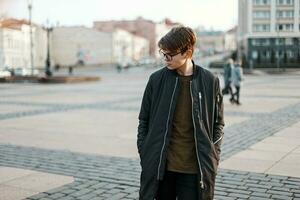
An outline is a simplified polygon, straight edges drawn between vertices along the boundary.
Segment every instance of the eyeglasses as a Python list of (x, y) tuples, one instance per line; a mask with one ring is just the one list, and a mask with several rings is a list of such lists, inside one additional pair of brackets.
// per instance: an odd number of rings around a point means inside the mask
[(181, 51), (174, 53), (164, 53), (160, 48), (159, 53), (162, 57), (165, 57), (163, 58), (167, 61), (171, 61), (173, 57), (181, 53)]

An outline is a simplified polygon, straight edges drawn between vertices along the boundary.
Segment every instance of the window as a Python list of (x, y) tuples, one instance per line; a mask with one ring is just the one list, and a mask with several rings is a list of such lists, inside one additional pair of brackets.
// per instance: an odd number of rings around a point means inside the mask
[(286, 18), (293, 18), (294, 16), (294, 11), (286, 11)]
[(276, 30), (279, 31), (293, 31), (293, 29), (294, 25), (292, 24), (277, 24), (276, 26)]
[(269, 51), (265, 51), (264, 54), (265, 58), (268, 58), (268, 60), (271, 56), (271, 52)]
[(293, 45), (293, 38), (286, 38), (285, 40), (285, 44), (288, 45)]
[(291, 31), (293, 30), (293, 24), (286, 24), (286, 30)]
[(270, 30), (270, 25), (268, 24), (254, 24), (253, 27), (253, 31), (256, 32), (269, 32)]
[(258, 39), (252, 39), (251, 42), (252, 46), (260, 46), (260, 43)]
[(284, 4), (284, 1), (282, 0), (277, 0), (277, 4), (280, 5)]
[(294, 16), (294, 11), (290, 10), (286, 11), (278, 10), (276, 13), (277, 18), (293, 18)]
[(276, 38), (275, 43), (277, 45), (284, 45), (285, 41), (285, 39), (283, 38)]
[(252, 51), (252, 57), (255, 61), (258, 57), (258, 52), (256, 51)]
[(270, 0), (254, 0), (253, 4), (254, 2), (254, 5), (269, 5), (270, 4)]
[(287, 57), (290, 58), (294, 58), (295, 55), (293, 51), (291, 50), (287, 50), (286, 54), (287, 52)]
[(277, 0), (276, 4), (277, 2), (277, 5), (294, 5), (294, 0)]
[(263, 38), (261, 39), (257, 38), (259, 39), (252, 39), (251, 42), (252, 46), (269, 46), (270, 44), (270, 40), (268, 39)]
[(270, 17), (270, 11), (255, 11), (253, 14), (253, 18), (256, 19), (269, 19)]
[(261, 45), (264, 46), (269, 46), (270, 44), (270, 40), (268, 39), (261, 39)]
[(275, 56), (277, 58), (282, 58), (283, 56), (283, 51), (279, 50), (280, 51), (276, 51)]

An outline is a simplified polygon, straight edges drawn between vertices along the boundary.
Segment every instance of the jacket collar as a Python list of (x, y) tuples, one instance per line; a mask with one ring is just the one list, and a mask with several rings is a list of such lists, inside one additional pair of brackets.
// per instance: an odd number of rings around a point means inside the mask
[[(194, 62), (194, 60), (192, 60), (193, 66), (193, 76), (192, 74), (194, 80), (195, 78), (196, 76), (197, 78), (197, 74), (199, 73), (199, 66), (197, 66)], [(178, 77), (178, 72), (177, 74), (176, 70), (171, 70), (166, 67), (167, 71), (169, 72), (174, 76)]]

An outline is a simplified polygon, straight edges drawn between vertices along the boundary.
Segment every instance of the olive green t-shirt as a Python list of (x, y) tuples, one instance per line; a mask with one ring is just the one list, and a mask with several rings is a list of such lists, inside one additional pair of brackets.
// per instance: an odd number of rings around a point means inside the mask
[(176, 172), (185, 173), (197, 173), (198, 168), (194, 136), (194, 130), (192, 118), (192, 103), (190, 91), (190, 82), (193, 76), (179, 76), (179, 80), (181, 83), (179, 89), (179, 94), (172, 123), (172, 129), (170, 141), (167, 156), (167, 170)]

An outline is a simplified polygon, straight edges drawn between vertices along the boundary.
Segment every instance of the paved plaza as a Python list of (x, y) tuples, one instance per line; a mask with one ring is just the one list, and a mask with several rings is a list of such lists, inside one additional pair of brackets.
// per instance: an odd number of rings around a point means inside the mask
[[(136, 141), (139, 109), (144, 88), (149, 76), (156, 69), (134, 68), (118, 74), (115, 70), (103, 69), (77, 70), (75, 74), (100, 76), (102, 81), (72, 84), (0, 84), (0, 200), (15, 200), (19, 199), (36, 200), (108, 199), (113, 200), (138, 199), (140, 168), (136, 145)], [(295, 72), (288, 74), (274, 75), (262, 74), (245, 76), (245, 81), (241, 90), (241, 106), (231, 105), (228, 96), (224, 96), (225, 114), (225, 134), (222, 147), (221, 161), (216, 183), (215, 200), (253, 199), (258, 200), (276, 199), (287, 200), (300, 200), (300, 72)]]

